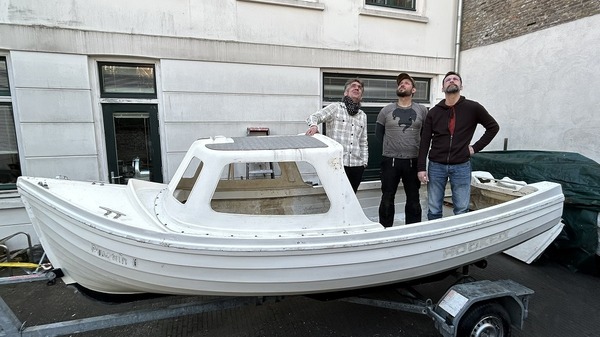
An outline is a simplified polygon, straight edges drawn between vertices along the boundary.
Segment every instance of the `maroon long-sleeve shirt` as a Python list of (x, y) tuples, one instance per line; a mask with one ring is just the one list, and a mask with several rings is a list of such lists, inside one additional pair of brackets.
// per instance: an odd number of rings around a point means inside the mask
[[(470, 158), (469, 146), (478, 124), (482, 125), (485, 129), (485, 133), (472, 146), (475, 152), (479, 152), (489, 144), (499, 131), (499, 126), (496, 121), (480, 103), (461, 97), (454, 106), (445, 105), (445, 99), (441, 101), (429, 111), (424, 122), (418, 157), (418, 171), (425, 171), (427, 156), (432, 161), (444, 164), (458, 164), (467, 162)], [(455, 116), (455, 127), (454, 134), (450, 135), (449, 122), (453, 111)]]

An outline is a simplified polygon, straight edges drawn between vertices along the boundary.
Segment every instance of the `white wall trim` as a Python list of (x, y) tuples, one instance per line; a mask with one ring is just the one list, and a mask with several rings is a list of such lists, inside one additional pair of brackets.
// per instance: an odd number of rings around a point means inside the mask
[(366, 8), (361, 8), (359, 11), (359, 15), (368, 16), (379, 17), (398, 20), (410, 21), (424, 23), (428, 23), (429, 21), (428, 17), (419, 15), (409, 14), (399, 12), (395, 12), (383, 10), (379, 10)]
[(259, 3), (266, 4), (283, 6), (301, 8), (308, 9), (321, 10), (325, 9), (325, 5), (318, 2), (309, 1), (291, 0), (236, 0), (238, 1)]
[[(186, 60), (252, 64), (344, 69), (351, 71), (372, 70), (375, 63), (379, 69), (400, 70), (414, 73), (441, 74), (452, 68), (454, 61), (452, 57), (444, 57), (422, 56), (335, 49), (290, 46), (190, 38), (183, 38), (162, 36), (89, 31), (51, 27), (0, 24), (0, 47), (12, 50), (87, 55), (91, 57), (104, 58), (118, 57), (123, 58), (133, 57), (144, 58)], [(55, 41), (51, 45), (45, 41)], [(398, 65), (405, 65), (400, 69)]]

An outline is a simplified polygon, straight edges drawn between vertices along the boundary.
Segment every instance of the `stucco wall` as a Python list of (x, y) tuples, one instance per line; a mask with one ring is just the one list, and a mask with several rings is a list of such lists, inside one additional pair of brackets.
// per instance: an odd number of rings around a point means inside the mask
[(271, 134), (295, 134), (308, 128), (304, 121), (309, 114), (319, 109), (321, 100), (320, 93), (320, 70), (316, 68), (258, 65), (247, 65), (226, 63), (162, 60), (161, 65), (164, 108), (161, 114), (164, 121), (164, 132), (161, 140), (166, 144), (167, 168), (166, 179), (170, 180), (183, 156), (193, 141), (199, 138), (219, 135), (232, 136), (245, 136), (248, 127), (268, 127)]
[[(456, 20), (455, 15), (456, 1), (418, 1), (418, 12), (407, 11), (405, 15), (393, 15), (398, 12), (381, 7), (364, 5), (364, 0), (320, 0), (314, 2), (319, 6), (309, 7), (286, 6), (291, 0), (273, 1), (226, 0), (212, 1), (156, 1), (134, 0), (127, 1), (109, 0), (100, 1), (78, 0), (66, 1), (0, 0), (0, 23), (27, 26), (35, 25), (42, 27), (160, 37), (170, 37), (251, 43), (309, 48), (319, 48), (367, 52), (449, 58), (453, 56), (454, 45), (445, 41), (452, 41)], [(36, 48), (52, 47), (41, 43)]]
[(597, 111), (600, 106), (600, 97), (596, 91), (600, 86), (600, 51), (600, 15), (595, 15), (487, 46), (470, 49), (461, 53), (460, 70), (464, 80), (464, 91), (465, 95), (483, 104), (498, 120), (501, 130), (488, 149), (502, 149), (503, 138), (508, 138), (508, 148), (512, 150), (540, 150), (577, 152), (600, 163), (600, 142), (597, 134), (600, 129), (600, 115)]
[[(154, 101), (158, 106), (165, 181), (169, 181), (183, 156), (193, 141), (199, 138), (219, 135), (232, 136), (245, 136), (247, 127), (269, 127), (271, 134), (296, 134), (306, 129), (305, 120), (308, 114), (318, 110), (321, 104), (321, 72), (318, 68), (175, 60), (157, 60), (157, 78), (158, 98)], [(25, 175), (51, 177), (61, 175), (77, 180), (108, 180), (104, 158), (104, 132), (101, 103), (97, 91), (99, 81), (94, 60), (82, 55), (30, 52), (11, 52), (15, 95), (13, 103), (20, 142), (22, 167)]]
[(87, 57), (78, 55), (66, 55), (17, 51), (12, 53), (11, 58), (13, 85), (14, 89), (13, 106), (20, 149), (21, 167), (25, 175), (52, 177), (63, 175), (74, 179), (91, 180), (98, 180), (99, 176), (98, 149), (96, 141), (90, 89), (90, 84)]
[(227, 0), (214, 2), (149, 2), (138, 0), (123, 2), (114, 0), (54, 2), (0, 0), (0, 53), (7, 55), (13, 88), (12, 102), (16, 120), (23, 174), (41, 176), (65, 175), (72, 179), (108, 180), (101, 103), (113, 103), (99, 99), (96, 61), (155, 63), (157, 68), (157, 99), (151, 102), (158, 105), (165, 182), (169, 180), (178, 160), (194, 139), (221, 134), (241, 137), (250, 126), (268, 126), (274, 134), (294, 134), (304, 129), (304, 118), (321, 106), (322, 72), (344, 72), (393, 76), (401, 71), (432, 78), (448, 70), (452, 64), (456, 0), (434, 5), (427, 1), (419, 1), (416, 12), (391, 10), (381, 7), (364, 5), (364, 1)]

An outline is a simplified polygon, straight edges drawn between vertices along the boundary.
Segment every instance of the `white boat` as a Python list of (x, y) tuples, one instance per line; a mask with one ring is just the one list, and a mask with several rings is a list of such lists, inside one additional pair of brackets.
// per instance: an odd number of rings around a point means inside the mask
[(559, 184), (548, 182), (519, 186), (496, 181), (482, 173), (483, 178), (473, 177), (474, 204), (482, 208), (465, 214), (408, 225), (399, 224), (386, 228), (367, 218), (345, 175), (342, 163), (342, 146), (326, 137), (300, 135), (232, 138), (218, 137), (194, 141), (168, 185), (133, 179), (125, 185), (20, 176), (17, 185), (35, 229), (52, 264), (63, 272), (64, 283), (76, 283), (94, 291), (112, 294), (148, 293), (247, 296), (304, 294), (346, 290), (389, 284), (416, 279), (461, 267), (508, 249), (549, 230), (560, 222), (564, 198)]

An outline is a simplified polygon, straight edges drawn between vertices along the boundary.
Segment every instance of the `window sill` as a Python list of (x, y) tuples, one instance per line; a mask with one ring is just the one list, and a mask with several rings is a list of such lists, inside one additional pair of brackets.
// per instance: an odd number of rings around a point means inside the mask
[(410, 21), (416, 22), (427, 23), (428, 22), (428, 18), (424, 16), (408, 14), (388, 11), (371, 9), (365, 8), (361, 8), (359, 13), (360, 15), (369, 16), (379, 17), (392, 19)]
[(132, 98), (100, 98), (99, 101), (100, 103), (117, 104), (158, 104), (158, 99), (144, 99), (138, 98), (140, 99)]
[(296, 0), (236, 0), (241, 1), (259, 3), (267, 4), (284, 6), (301, 8), (319, 10), (324, 10), (325, 8), (324, 4), (316, 2)]

